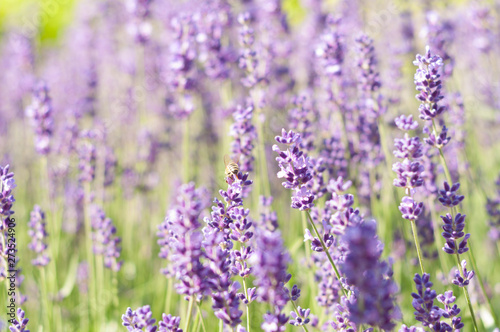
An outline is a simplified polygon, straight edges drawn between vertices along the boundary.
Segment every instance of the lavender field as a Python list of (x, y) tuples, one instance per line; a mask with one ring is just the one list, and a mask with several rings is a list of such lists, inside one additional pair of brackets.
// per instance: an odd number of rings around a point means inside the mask
[(15, 2), (6, 0), (0, 19), (0, 331), (168, 332), (375, 331), (423, 332), (470, 331), (500, 331), (500, 1), (238, 0), (45, 0), (13, 10)]

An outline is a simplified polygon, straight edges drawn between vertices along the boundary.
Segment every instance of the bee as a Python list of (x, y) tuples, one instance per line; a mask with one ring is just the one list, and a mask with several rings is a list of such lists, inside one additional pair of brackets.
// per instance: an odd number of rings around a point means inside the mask
[(225, 173), (226, 177), (230, 177), (232, 175), (238, 176), (237, 175), (239, 171), (239, 168), (238, 163), (230, 159), (231, 158), (227, 155), (225, 155), (224, 158), (225, 169)]

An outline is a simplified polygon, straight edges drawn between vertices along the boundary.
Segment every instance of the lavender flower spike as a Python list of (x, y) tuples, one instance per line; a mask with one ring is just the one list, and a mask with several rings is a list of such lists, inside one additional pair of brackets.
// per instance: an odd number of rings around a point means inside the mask
[(26, 108), (26, 116), (31, 120), (35, 133), (35, 148), (37, 152), (43, 155), (47, 155), (50, 151), (50, 140), (53, 135), (53, 126), (52, 103), (47, 86), (44, 81), (39, 81), (36, 85), (33, 92), (33, 99), (31, 105)]
[(420, 114), (420, 118), (424, 120), (432, 120), (445, 111), (445, 106), (438, 106), (438, 102), (444, 98), (441, 92), (442, 87), (439, 73), (443, 64), (442, 60), (439, 56), (431, 54), (430, 47), (427, 45), (425, 56), (419, 55), (416, 56), (416, 60), (412, 63), (418, 67), (418, 68), (414, 77), (416, 88), (419, 92), (416, 97), (422, 103), (419, 107)]
[(31, 331), (26, 329), (29, 319), (25, 317), (25, 313), (21, 308), (17, 308), (17, 318), (13, 319), (10, 320), (11, 324), (9, 328), (11, 332), (29, 332)]
[(124, 315), (122, 315), (122, 325), (126, 327), (128, 331), (135, 332), (141, 331), (152, 332), (156, 332), (158, 327), (154, 325), (156, 320), (152, 318), (152, 314), (150, 306), (146, 304), (146, 306), (141, 307), (134, 311), (129, 307)]
[(35, 266), (46, 266), (50, 262), (50, 258), (47, 256), (46, 251), (48, 246), (45, 242), (45, 240), (48, 235), (46, 231), (45, 213), (41, 209), (38, 205), (35, 205), (34, 209), (31, 213), (31, 217), (28, 225), (30, 229), (28, 233), (32, 239), (28, 247), (30, 250), (34, 251), (37, 255), (36, 259), (32, 260), (32, 264)]
[(278, 178), (284, 178), (286, 181), (282, 183), (285, 188), (295, 190), (292, 199), (292, 207), (301, 210), (307, 210), (313, 207), (315, 196), (311, 191), (307, 189), (306, 185), (313, 177), (310, 171), (310, 164), (309, 159), (299, 147), (302, 140), (300, 134), (297, 134), (292, 131), (287, 132), (282, 128), (282, 135), (275, 138), (278, 143), (285, 144), (289, 146), (286, 150), (282, 151), (277, 145), (273, 145), (272, 150), (278, 153), (277, 161), (281, 170), (277, 174)]

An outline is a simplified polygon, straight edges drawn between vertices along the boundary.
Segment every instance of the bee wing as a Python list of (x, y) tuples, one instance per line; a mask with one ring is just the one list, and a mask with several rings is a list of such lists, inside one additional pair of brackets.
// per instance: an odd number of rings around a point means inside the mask
[(225, 154), (224, 157), (224, 163), (226, 168), (227, 166), (231, 161), (231, 157), (230, 159), (229, 155)]

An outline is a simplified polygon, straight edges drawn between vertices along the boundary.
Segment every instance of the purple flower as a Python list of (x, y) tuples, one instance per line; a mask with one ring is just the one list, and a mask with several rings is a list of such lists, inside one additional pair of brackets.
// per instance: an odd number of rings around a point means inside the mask
[(456, 270), (455, 271), (455, 278), (451, 282), (459, 287), (464, 287), (468, 285), (473, 278), (476, 272), (472, 271), (468, 271), (466, 268), (466, 260), (462, 260), (461, 265), (462, 271), (462, 275), (461, 273), (458, 269)]
[(9, 172), (9, 165), (3, 166), (5, 167), (0, 166), (0, 216), (1, 220), (0, 225), (0, 231), (2, 231), (8, 227), (7, 224), (10, 217), (14, 212), (12, 209), (13, 204), (15, 201), (14, 197), (12, 194), (12, 190), (17, 187), (14, 178), (14, 173)]
[(122, 315), (122, 325), (126, 327), (128, 331), (136, 332), (141, 331), (149, 332), (153, 332), (157, 331), (158, 327), (154, 325), (156, 321), (152, 316), (151, 308), (148, 304), (144, 306), (139, 308), (134, 311), (129, 307), (124, 315)]
[(200, 216), (203, 210), (208, 206), (205, 189), (196, 189), (194, 183), (189, 183), (181, 186), (178, 190), (174, 207), (170, 209), (164, 221), (159, 227), (159, 231), (157, 234), (159, 238), (158, 243), (161, 246), (160, 257), (169, 260), (169, 265), (161, 272), (168, 276), (174, 276), (179, 281), (176, 285), (178, 294), (185, 294), (187, 297), (195, 295), (201, 297), (207, 295), (212, 287), (211, 278), (213, 274), (212, 270), (208, 267), (203, 265), (202, 260), (206, 257), (202, 249), (203, 237), (201, 230)]
[(440, 189), (439, 192), (440, 197), (438, 199), (442, 204), (443, 206), (448, 207), (453, 207), (458, 205), (464, 198), (464, 196), (456, 194), (460, 186), (460, 183), (455, 183), (451, 186), (446, 182), (444, 182), (444, 189)]
[(35, 205), (34, 209), (31, 213), (30, 221), (28, 223), (29, 228), (31, 229), (27, 232), (32, 239), (28, 246), (29, 249), (35, 252), (38, 256), (31, 262), (35, 266), (46, 266), (50, 262), (50, 258), (48, 256), (46, 252), (48, 246), (45, 242), (48, 235), (46, 231), (45, 213), (41, 209), (38, 205)]
[(16, 313), (17, 317), (10, 320), (11, 324), (10, 328), (8, 329), (12, 332), (29, 332), (31, 331), (26, 329), (29, 319), (25, 317), (25, 312), (20, 308), (18, 308)]
[(495, 183), (497, 188), (496, 196), (491, 197), (487, 198), (486, 209), (488, 215), (490, 219), (489, 223), (491, 227), (489, 234), (490, 238), (497, 241), (500, 239), (500, 175)]
[(233, 114), (233, 117), (235, 122), (231, 125), (229, 134), (234, 138), (234, 140), (231, 145), (233, 155), (239, 156), (239, 161), (240, 171), (244, 173), (253, 171), (254, 167), (254, 158), (252, 154), (254, 147), (254, 143), (257, 138), (257, 133), (255, 127), (252, 123), (254, 109), (253, 104), (245, 108), (238, 106)]
[(407, 158), (410, 159), (420, 159), (423, 155), (423, 148), (419, 137), (411, 137), (405, 132), (404, 138), (400, 139), (396, 138), (394, 141), (395, 151), (394, 149), (393, 153), (396, 158), (403, 159)]
[(428, 138), (424, 138), (424, 142), (433, 147), (440, 149), (447, 145), (451, 139), (451, 138), (448, 134), (448, 130), (446, 126), (443, 126), (441, 131), (438, 135), (433, 132), (429, 132), (428, 128), (424, 128), (424, 133), (430, 134)]
[(415, 97), (422, 103), (419, 107), (420, 114), (420, 118), (424, 120), (432, 120), (445, 111), (445, 106), (438, 106), (438, 102), (444, 98), (441, 92), (441, 87), (440, 72), (443, 65), (442, 59), (439, 56), (431, 54), (429, 46), (427, 46), (425, 56), (418, 54), (413, 64), (418, 67), (414, 79), (415, 84), (419, 94)]
[(35, 131), (35, 148), (37, 152), (43, 155), (47, 155), (50, 151), (50, 141), (53, 134), (54, 121), (52, 111), (52, 103), (47, 86), (44, 81), (39, 81), (34, 88), (32, 101), (31, 105), (26, 108), (26, 115), (30, 120)]
[(104, 263), (105, 267), (110, 269), (115, 272), (119, 271), (124, 261), (118, 261), (121, 251), (120, 243), (121, 239), (116, 236), (116, 229), (110, 218), (107, 218), (103, 210), (94, 204), (91, 217), (92, 218), (91, 223), (93, 231), (92, 235), (93, 243), (93, 250), (96, 255), (104, 255)]
[(271, 195), (270, 197), (260, 196), (260, 205), (259, 205), (262, 209), (260, 216), (257, 227), (261, 227), (270, 231), (273, 231), (278, 228), (277, 216), (276, 212), (271, 210), (271, 205), (273, 201), (273, 197)]
[(158, 332), (183, 332), (183, 330), (179, 328), (181, 317), (173, 316), (170, 314), (166, 315), (164, 312), (162, 315), (162, 319), (158, 324), (159, 327)]
[(405, 115), (401, 115), (395, 119), (395, 123), (397, 127), (401, 130), (405, 131), (414, 130), (418, 128), (418, 122), (413, 120), (413, 115), (409, 115), (407, 118)]
[(399, 330), (399, 332), (425, 332), (425, 330), (423, 328), (411, 326), (412, 327), (407, 327), (404, 323)]
[(295, 190), (292, 199), (292, 207), (302, 210), (307, 210), (314, 206), (313, 202), (316, 196), (309, 190), (305, 186), (313, 177), (310, 171), (311, 166), (309, 159), (299, 147), (302, 140), (300, 134), (297, 134), (292, 131), (287, 132), (282, 128), (282, 135), (275, 138), (278, 143), (290, 145), (284, 152), (277, 145), (273, 145), (273, 151), (278, 153), (277, 161), (281, 170), (277, 174), (278, 178), (284, 178), (286, 181), (281, 184), (286, 188)]
[(412, 197), (406, 196), (402, 198), (402, 200), (399, 209), (402, 214), (402, 218), (409, 220), (416, 220), (422, 212), (423, 210), (423, 204), (422, 202), (418, 203), (414, 201)]
[(396, 172), (398, 177), (393, 181), (393, 185), (397, 187), (401, 187), (405, 188), (407, 193), (411, 192), (412, 189), (423, 186), (424, 181), (422, 177), (423, 175), (424, 167), (417, 161), (411, 161), (407, 158), (402, 162), (397, 162), (393, 164), (392, 170)]
[(309, 315), (310, 313), (310, 309), (303, 309), (299, 306), (298, 305), (297, 312), (293, 311), (291, 313), (292, 318), (289, 322), (290, 325), (299, 326), (307, 325), (310, 321)]
[[(421, 322), (425, 327), (429, 327), (433, 331), (437, 332), (446, 331), (450, 331), (462, 328), (461, 317), (454, 317), (459, 314), (460, 310), (456, 305), (450, 306), (455, 300), (455, 298), (450, 290), (441, 295), (437, 295), (435, 290), (430, 289), (434, 285), (430, 281), (430, 275), (425, 273), (421, 276), (415, 273), (414, 281), (416, 285), (417, 293), (412, 293), (413, 300), (412, 305), (416, 311), (414, 313), (416, 320)], [(445, 318), (451, 318), (452, 326), (445, 322), (440, 321), (442, 317)], [(444, 304), (444, 309), (439, 308), (434, 302), (435, 299)], [(402, 331), (412, 331), (407, 329)]]
[(284, 286), (290, 280), (291, 275), (287, 273), (287, 266), (290, 262), (290, 257), (283, 244), (280, 231), (276, 231), (272, 232), (264, 230), (257, 234), (256, 239), (255, 251), (251, 261), (254, 267), (254, 273), (255, 277), (254, 284), (257, 288), (257, 300), (260, 302), (266, 302), (272, 305), (272, 311), (264, 315), (264, 321), (261, 326), (264, 331), (284, 331), (284, 325), (288, 322), (288, 317), (282, 314), (281, 311), (290, 299), (289, 291)]
[(375, 222), (364, 222), (347, 228), (342, 238), (347, 247), (347, 253), (344, 261), (340, 267), (341, 271), (345, 275), (347, 284), (356, 288), (354, 292), (356, 301), (350, 301), (347, 305), (349, 312), (349, 319), (356, 324), (367, 324), (371, 326), (376, 326), (385, 330), (391, 330), (395, 325), (393, 320), (400, 317), (399, 309), (395, 303), (395, 296), (398, 290), (396, 285), (392, 278), (392, 270), (390, 264), (381, 260), (382, 250), (383, 246), (376, 236), (376, 226)]
[(328, 27), (324, 30), (326, 30), (320, 37), (320, 42), (315, 51), (315, 55), (319, 60), (321, 68), (325, 75), (333, 81), (334, 77), (342, 76), (342, 65), (344, 61), (345, 46), (344, 44), (343, 37), (338, 31), (338, 26), (341, 20), (330, 16), (326, 20)]
[(318, 115), (317, 113), (311, 104), (311, 102), (308, 102), (308, 98), (306, 94), (294, 97), (292, 101), (294, 107), (289, 111), (289, 122), (290, 128), (296, 132), (300, 133), (302, 139), (299, 146), (302, 149), (306, 151), (311, 151), (315, 148), (314, 144), (315, 136), (313, 130), (313, 122), (316, 122)]
[(152, 26), (148, 19), (150, 15), (150, 7), (152, 0), (127, 0), (126, 5), (127, 9), (131, 16), (130, 21), (128, 27), (128, 31), (134, 38), (138, 43), (144, 44), (148, 41), (150, 36), (152, 32)]
[(346, 191), (351, 187), (352, 183), (353, 182), (349, 180), (344, 182), (344, 180), (342, 176), (340, 176), (336, 179), (330, 179), (326, 188), (328, 192), (333, 193), (340, 194)]

